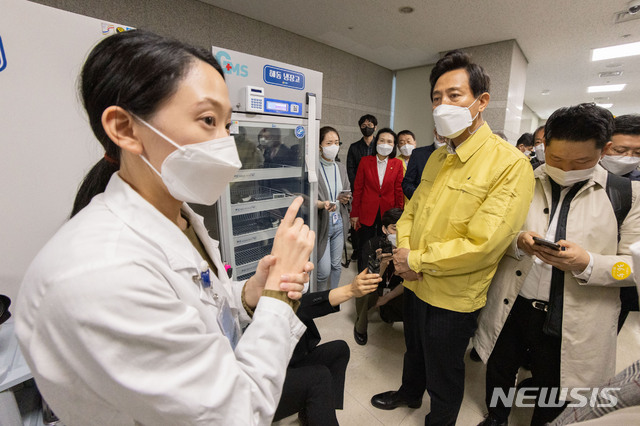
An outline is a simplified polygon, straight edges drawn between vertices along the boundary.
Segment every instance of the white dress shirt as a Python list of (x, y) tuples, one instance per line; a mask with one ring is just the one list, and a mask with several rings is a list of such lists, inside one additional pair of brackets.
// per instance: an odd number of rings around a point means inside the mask
[(384, 178), (388, 162), (388, 155), (384, 160), (380, 160), (378, 156), (376, 154), (379, 183), (380, 187), (382, 187), (382, 185)]

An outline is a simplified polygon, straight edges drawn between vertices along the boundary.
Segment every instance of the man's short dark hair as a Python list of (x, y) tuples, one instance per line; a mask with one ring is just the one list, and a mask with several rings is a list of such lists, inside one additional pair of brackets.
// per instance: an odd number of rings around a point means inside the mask
[(365, 114), (360, 118), (358, 122), (358, 126), (361, 127), (364, 122), (368, 120), (370, 122), (376, 126), (378, 125), (378, 121), (376, 117), (370, 114)]
[(614, 118), (614, 127), (613, 134), (640, 135), (640, 115), (636, 114), (631, 114), (629, 115), (624, 115), (618, 116)]
[(432, 70), (430, 75), (431, 93), (431, 99), (433, 99), (433, 90), (438, 79), (447, 72), (459, 69), (465, 69), (467, 73), (469, 81), (469, 85), (475, 98), (486, 92), (488, 93), (490, 88), (490, 78), (481, 66), (471, 62), (470, 55), (459, 50), (454, 50), (445, 54), (445, 56), (438, 61)]
[(517, 141), (516, 146), (522, 145), (526, 147), (533, 147), (534, 145), (533, 133), (525, 133), (521, 135)]
[(398, 220), (399, 220), (403, 213), (403, 210), (399, 208), (391, 208), (384, 213), (382, 217), (382, 225), (386, 227), (387, 227), (392, 224), (396, 224)]
[(614, 121), (613, 116), (610, 111), (604, 108), (597, 106), (593, 103), (585, 103), (574, 106), (560, 108), (553, 113), (546, 122), (544, 136), (548, 146), (552, 139), (572, 141), (575, 142), (584, 142), (590, 140), (595, 140), (596, 148), (601, 149), (610, 141), (614, 126)]
[(398, 131), (397, 137), (399, 140), (400, 136), (407, 135), (411, 136), (415, 141), (415, 136), (413, 132), (409, 130), (403, 130), (399, 132)]

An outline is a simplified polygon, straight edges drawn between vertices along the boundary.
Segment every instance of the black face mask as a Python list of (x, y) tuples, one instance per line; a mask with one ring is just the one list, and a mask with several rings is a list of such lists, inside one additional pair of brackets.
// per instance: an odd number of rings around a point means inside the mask
[(369, 137), (370, 136), (374, 133), (375, 129), (376, 128), (370, 127), (363, 127), (365, 128), (361, 128), (361, 132), (365, 137)]

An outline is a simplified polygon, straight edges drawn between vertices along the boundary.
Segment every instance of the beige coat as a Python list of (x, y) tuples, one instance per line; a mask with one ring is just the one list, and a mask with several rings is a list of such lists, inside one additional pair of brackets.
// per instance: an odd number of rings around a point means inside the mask
[[(615, 374), (617, 326), (620, 307), (619, 287), (634, 285), (632, 273), (623, 279), (615, 279), (612, 273), (614, 266), (622, 262), (632, 268), (629, 246), (640, 239), (640, 204), (638, 197), (640, 182), (633, 182), (632, 206), (622, 225), (620, 243), (617, 242), (617, 221), (605, 190), (607, 173), (603, 168), (597, 166), (594, 176), (578, 193), (572, 201), (567, 222), (566, 240), (574, 242), (591, 253), (594, 259), (592, 274), (587, 282), (576, 279), (571, 272), (565, 273), (561, 355), (561, 387), (597, 386)], [(487, 304), (480, 314), (478, 328), (473, 340), (474, 346), (484, 362), (487, 362), (507, 317), (533, 263), (532, 257), (525, 255), (518, 257), (514, 241), (501, 262), (489, 288)], [(548, 225), (548, 215), (543, 212), (551, 206), (551, 188), (545, 167), (541, 166), (534, 173), (536, 180), (534, 197), (523, 230), (531, 230), (545, 236)]]

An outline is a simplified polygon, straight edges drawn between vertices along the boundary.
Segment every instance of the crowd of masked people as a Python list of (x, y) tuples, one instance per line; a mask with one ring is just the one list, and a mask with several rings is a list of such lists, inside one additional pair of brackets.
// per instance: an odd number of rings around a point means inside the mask
[[(471, 340), (471, 360), (486, 362), (486, 416), (481, 425), (507, 425), (511, 407), (506, 400), (495, 396), (513, 393), (520, 367), (531, 371), (526, 386), (534, 389), (535, 406), (530, 424), (567, 424), (604, 416), (623, 416), (640, 403), (640, 391), (629, 384), (638, 382), (640, 366), (635, 364), (615, 377), (616, 338), (630, 311), (639, 310), (630, 245), (640, 239), (639, 171), (640, 157), (640, 115), (613, 116), (608, 110), (589, 103), (556, 109), (543, 126), (520, 137), (515, 146), (493, 132), (481, 115), (490, 102), (490, 77), (462, 51), (452, 51), (437, 63), (430, 76), (435, 127), (433, 143), (419, 148), (411, 130), (379, 129), (376, 117), (367, 113), (357, 122), (363, 137), (349, 146), (345, 167), (338, 157), (342, 143), (337, 129), (324, 126), (320, 131), (319, 197), (318, 258), (318, 292), (303, 296), (299, 314), (310, 328), (312, 339), (303, 340), (303, 357), (294, 356), (290, 370), (314, 353), (335, 341), (316, 346), (321, 339), (312, 319), (339, 310), (340, 303), (355, 297), (354, 339), (357, 344), (366, 345), (369, 312), (377, 307), (384, 322), (402, 321), (406, 346), (399, 388), (373, 395), (370, 403), (378, 409), (391, 410), (401, 406), (420, 409), (425, 391), (430, 396), (430, 410), (424, 419), (427, 425), (455, 425), (464, 394), (465, 356)], [(297, 387), (288, 388), (289, 372), (282, 401), (301, 400), (276, 416), (276, 420), (296, 412), (304, 424), (337, 424), (334, 410), (342, 408), (345, 372), (350, 352), (344, 341), (321, 357), (327, 371), (324, 396), (320, 386), (313, 394), (300, 374)], [(571, 407), (572, 396), (561, 388), (598, 388), (609, 382), (621, 384), (616, 408)], [(358, 275), (352, 283), (338, 288), (343, 257), (357, 261)], [(346, 240), (351, 240), (352, 254), (347, 257)]]

